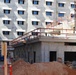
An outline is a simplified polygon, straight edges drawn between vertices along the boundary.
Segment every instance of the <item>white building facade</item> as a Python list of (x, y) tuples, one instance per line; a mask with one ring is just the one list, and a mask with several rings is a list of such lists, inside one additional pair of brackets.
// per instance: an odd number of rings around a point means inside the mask
[[(74, 0), (0, 0), (0, 41), (11, 41), (11, 40), (20, 36), (24, 34), (25, 33), (37, 28), (44, 28), (48, 27), (49, 22), (51, 26), (54, 26), (59, 24), (63, 21), (65, 20), (68, 21), (74, 20), (74, 9), (75, 7)], [(8, 50), (13, 50), (13, 48), (9, 47), (8, 46)], [(9, 42), (6, 44), (11, 45)]]
[(66, 20), (70, 18), (71, 20), (74, 16), (74, 6), (75, 8), (74, 1), (72, 0), (0, 0), (0, 39), (3, 40), (10, 41), (15, 38), (16, 38), (21, 35), (22, 35), (27, 32), (37, 28), (45, 28), (49, 22), (50, 23), (52, 24), (50, 25), (54, 24), (52, 25), (56, 25), (57, 22), (61, 20)]

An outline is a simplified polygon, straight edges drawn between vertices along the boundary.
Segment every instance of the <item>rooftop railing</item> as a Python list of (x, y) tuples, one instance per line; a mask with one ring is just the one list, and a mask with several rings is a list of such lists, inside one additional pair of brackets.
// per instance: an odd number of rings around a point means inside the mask
[[(24, 35), (17, 38), (13, 40), (12, 41), (13, 46), (14, 44), (21, 43), (21, 42), (26, 43), (26, 41), (32, 39), (37, 38), (42, 36), (53, 37), (57, 37), (58, 39), (62, 38), (67, 39), (76, 39), (76, 35), (73, 31), (73, 29), (66, 29), (58, 28), (60, 29), (56, 28), (36, 28), (38, 29), (34, 29), (34, 30), (24, 34)], [(52, 39), (53, 39), (53, 38), (52, 37)]]

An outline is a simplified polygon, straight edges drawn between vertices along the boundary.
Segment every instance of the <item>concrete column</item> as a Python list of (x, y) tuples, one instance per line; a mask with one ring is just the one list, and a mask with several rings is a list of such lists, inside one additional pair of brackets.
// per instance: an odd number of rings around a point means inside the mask
[[(61, 44), (59, 44), (57, 52), (57, 58), (61, 58), (63, 63), (64, 61), (64, 46)], [(61, 46), (60, 47), (60, 45), (61, 45)]]
[(45, 62), (49, 62), (49, 47), (48, 43), (42, 43), (41, 47), (42, 49), (41, 50), (42, 60), (40, 61)]

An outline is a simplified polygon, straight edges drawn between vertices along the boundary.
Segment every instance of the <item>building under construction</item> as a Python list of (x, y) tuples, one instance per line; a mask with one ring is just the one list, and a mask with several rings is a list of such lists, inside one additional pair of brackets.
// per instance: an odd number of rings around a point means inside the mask
[(46, 62), (55, 61), (59, 58), (63, 59), (62, 60), (62, 62), (71, 61), (76, 61), (76, 35), (73, 30), (74, 29), (66, 29), (50, 28), (38, 28), (34, 30), (25, 34), (22, 36), (17, 38), (12, 41), (13, 47), (15, 48), (14, 53), (15, 58), (21, 58), (28, 62)]
[[(11, 56), (12, 58), (13, 56), (14, 47), (13, 49), (11, 45), (11, 40), (12, 40), (24, 34), (25, 33), (29, 32), (31, 30), (38, 28), (47, 28), (55, 26), (58, 28), (63, 27), (66, 29), (66, 28), (70, 28), (73, 29), (74, 27), (74, 20), (73, 22), (75, 14), (74, 11), (75, 7), (75, 3), (74, 1), (76, 0), (13, 0), (15, 1), (11, 0), (0, 0), (0, 41), (6, 41), (8, 45), (8, 48), (7, 49)], [(0, 46), (0, 55), (1, 53), (1, 44)], [(4, 60), (1, 58), (1, 54), (0, 56), (0, 60)], [(65, 21), (63, 24), (62, 21)]]
[[(76, 29), (76, 20), (75, 22), (76, 18), (75, 12), (73, 16), (72, 14), (71, 17), (73, 17), (73, 19), (66, 16), (64, 16), (68, 18), (66, 20), (65, 17), (63, 21), (62, 19), (61, 21), (62, 17), (60, 18), (60, 22), (56, 22), (56, 24), (52, 26), (51, 26), (50, 22), (46, 27), (47, 28), (38, 28), (25, 34), (24, 35), (17, 38), (12, 41), (13, 47), (15, 48), (14, 53), (15, 59), (21, 58), (28, 62), (47, 62), (54, 61), (58, 60), (59, 57), (62, 61), (63, 62), (69, 61), (73, 62), (71, 61), (76, 61), (76, 31), (75, 33)], [(74, 4), (74, 8), (76, 4), (76, 3), (75, 1)], [(74, 16), (75, 16), (75, 20), (74, 21)], [(75, 11), (76, 12), (76, 8)], [(73, 25), (72, 23), (73, 21)]]

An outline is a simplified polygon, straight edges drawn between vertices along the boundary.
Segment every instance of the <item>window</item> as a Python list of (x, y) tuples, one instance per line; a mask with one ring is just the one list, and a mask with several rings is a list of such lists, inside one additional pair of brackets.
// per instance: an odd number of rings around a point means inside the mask
[(6, 14), (10, 14), (10, 10), (4, 9), (4, 13)]
[(38, 21), (32, 21), (32, 25), (38, 25)]
[(48, 12), (47, 10), (46, 15), (48, 16), (52, 16), (52, 12)]
[(64, 17), (64, 13), (58, 13), (58, 17)]
[(64, 3), (58, 3), (59, 8), (60, 7), (64, 7)]
[(4, 0), (4, 3), (10, 3), (10, 0)]
[(17, 32), (17, 35), (21, 35), (19, 36), (23, 35), (24, 32)]
[(3, 24), (10, 24), (10, 20), (3, 20)]
[(38, 15), (38, 12), (40, 11), (32, 11), (33, 16), (34, 15)]
[(17, 21), (18, 25), (24, 25), (24, 21)]
[(48, 6), (52, 5), (52, 2), (46, 1), (46, 5)]
[(51, 24), (53, 23), (51, 22), (46, 22), (46, 25)]
[(24, 0), (18, 0), (19, 5), (20, 4), (24, 4)]
[(71, 4), (71, 8), (75, 8), (75, 4)]
[(60, 22), (58, 22), (58, 25), (63, 24)]
[(32, 35), (38, 35), (38, 32), (32, 32)]
[(9, 35), (10, 32), (8, 31), (3, 31), (4, 36), (5, 35)]
[(24, 13), (24, 11), (22, 10), (18, 10), (18, 14), (23, 15)]
[(74, 18), (75, 14), (71, 14), (71, 18)]
[(40, 4), (39, 3), (39, 1), (37, 1), (33, 0), (33, 4), (36, 5)]

